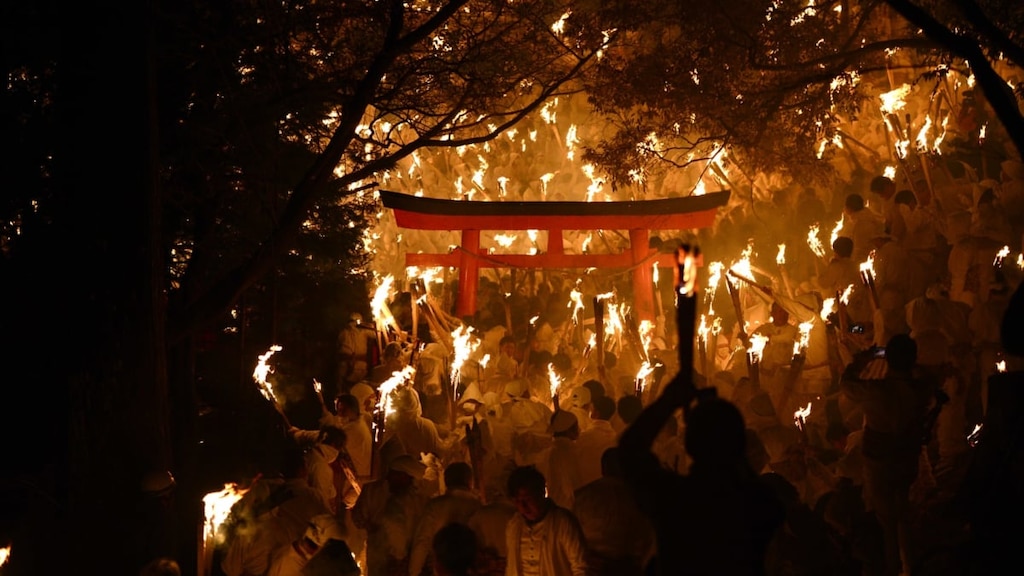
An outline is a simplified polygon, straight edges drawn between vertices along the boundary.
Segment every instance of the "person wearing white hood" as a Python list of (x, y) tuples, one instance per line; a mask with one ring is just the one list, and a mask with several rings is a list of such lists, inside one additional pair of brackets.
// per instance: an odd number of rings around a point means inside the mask
[(580, 436), (580, 429), (575, 415), (568, 411), (560, 410), (552, 417), (549, 430), (552, 436), (551, 447), (541, 455), (538, 467), (547, 480), (549, 498), (558, 505), (567, 509), (572, 509), (575, 491), (583, 485), (579, 453), (575, 442)]
[(392, 428), (408, 454), (432, 453), (436, 456), (443, 456), (448, 445), (440, 436), (436, 425), (433, 421), (423, 417), (418, 393), (412, 387), (403, 387), (395, 393), (393, 422), (388, 424), (388, 428)]
[(352, 510), (352, 518), (355, 525), (367, 532), (366, 553), (366, 575), (371, 576), (380, 576), (407, 572), (410, 552), (415, 529), (428, 498), (418, 490), (417, 481), (425, 475), (427, 466), (409, 454), (400, 454), (388, 461), (385, 475), (382, 479), (367, 484)]

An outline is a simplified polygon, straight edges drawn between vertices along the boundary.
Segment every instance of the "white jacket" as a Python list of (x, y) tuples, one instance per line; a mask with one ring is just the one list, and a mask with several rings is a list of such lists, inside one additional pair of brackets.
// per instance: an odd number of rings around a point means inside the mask
[(506, 544), (508, 551), (506, 576), (526, 576), (522, 560), (524, 543), (535, 547), (539, 552), (539, 576), (586, 576), (588, 568), (585, 556), (585, 544), (583, 534), (576, 517), (569, 511), (551, 503), (551, 508), (543, 519), (535, 524), (529, 526), (520, 514), (515, 514), (509, 522), (506, 531)]

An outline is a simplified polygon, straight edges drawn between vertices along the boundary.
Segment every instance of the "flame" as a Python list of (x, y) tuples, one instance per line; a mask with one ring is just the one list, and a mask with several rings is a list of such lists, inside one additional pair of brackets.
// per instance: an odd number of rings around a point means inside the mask
[(862, 274), (867, 273), (873, 276), (874, 272), (873, 264), (875, 252), (872, 250), (868, 255), (867, 259), (859, 265), (859, 269)]
[(880, 95), (879, 97), (881, 101), (880, 109), (883, 114), (892, 114), (904, 108), (906, 104), (905, 98), (909, 93), (912, 87), (908, 84), (905, 84), (895, 89)]
[(8, 546), (0, 548), (0, 567), (4, 566), (10, 558), (11, 551), (11, 547), (9, 544)]
[(511, 246), (517, 238), (517, 234), (506, 234), (498, 233), (500, 234), (495, 234), (494, 239), (497, 244), (503, 248), (507, 248)]
[(824, 299), (820, 316), (823, 321), (828, 322), (828, 317), (836, 311), (836, 298), (828, 298)]
[(652, 276), (653, 286), (657, 287), (659, 280), (659, 266), (656, 260), (652, 265)]
[(479, 364), (481, 368), (486, 368), (488, 363), (489, 363), (491, 357), (490, 354), (485, 354), (483, 357), (478, 360), (478, 364)]
[(387, 303), (394, 282), (394, 278), (390, 273), (382, 278), (380, 283), (376, 289), (373, 297), (371, 301), (371, 310), (378, 327), (391, 326), (397, 331), (400, 331), (400, 327), (394, 318)]
[(746, 350), (750, 358), (751, 362), (755, 364), (760, 362), (762, 357), (764, 348), (768, 341), (768, 337), (761, 334), (753, 334), (749, 337), (750, 347)]
[(536, 322), (537, 322), (541, 316), (538, 315), (531, 317), (529, 321), (530, 326), (536, 326)]
[(1006, 371), (1006, 360), (1002, 360), (996, 363), (996, 370), (1001, 373), (1005, 373)]
[(916, 138), (917, 146), (917, 150), (920, 152), (928, 152), (928, 135), (933, 123), (929, 114), (926, 114), (925, 121)]
[(283, 348), (279, 345), (272, 345), (267, 352), (258, 357), (258, 362), (255, 368), (252, 376), (263, 396), (270, 401), (276, 403), (277, 399), (272, 388), (267, 382), (267, 376), (273, 372), (273, 368), (266, 363), (272, 355)]
[(414, 376), (416, 371), (413, 366), (407, 365), (400, 371), (393, 372), (391, 377), (382, 382), (378, 388), (378, 401), (376, 407), (377, 411), (389, 416), (393, 411), (393, 402), (391, 397), (394, 391), (400, 386), (404, 384)]
[(709, 274), (708, 279), (708, 285), (705, 292), (705, 300), (708, 304), (708, 314), (713, 316), (715, 312), (713, 307), (715, 295), (725, 267), (722, 262), (711, 262), (708, 267)]
[(555, 370), (553, 363), (549, 363), (547, 367), (548, 377), (549, 381), (550, 393), (553, 398), (558, 395), (558, 389), (561, 383), (561, 379)]
[(974, 428), (970, 434), (968, 434), (967, 439), (969, 446), (975, 447), (980, 438), (980, 435), (984, 424), (980, 423), (976, 424)]
[(843, 229), (844, 223), (845, 214), (843, 214), (833, 229), (830, 236), (830, 246), (833, 246), (839, 235), (839, 232)]
[(730, 266), (730, 270), (737, 274), (750, 278), (753, 276), (750, 260), (753, 249), (753, 244), (751, 241), (741, 253), (740, 259), (735, 262)]
[(998, 268), (1002, 266), (1003, 260), (1009, 255), (1010, 249), (1008, 245), (1004, 245), (1004, 246), (996, 255), (993, 265)]
[(803, 352), (808, 348), (810, 332), (814, 325), (812, 320), (802, 323), (798, 325), (799, 336), (798, 340), (794, 343), (794, 355), (797, 355)]
[(315, 377), (313, 380), (313, 384), (315, 392), (319, 395), (322, 394), (322, 385)]
[(206, 494), (202, 499), (205, 511), (204, 536), (206, 540), (212, 540), (217, 534), (220, 527), (227, 519), (233, 506), (247, 493), (249, 489), (239, 489), (235, 483), (226, 483), (223, 490)]
[(797, 427), (801, 430), (803, 430), (804, 424), (806, 422), (806, 418), (811, 414), (811, 408), (812, 404), (810, 401), (807, 406), (803, 408), (797, 409), (794, 413), (794, 420)]
[(637, 387), (640, 391), (644, 391), (647, 385), (648, 377), (654, 372), (654, 368), (648, 361), (644, 361), (639, 368), (636, 374), (636, 379)]
[(579, 312), (585, 308), (582, 299), (582, 294), (578, 289), (578, 287), (582, 281), (578, 279), (575, 287), (570, 291), (570, 299), (567, 305), (567, 308), (573, 308), (572, 317), (573, 325), (578, 326), (580, 322)]
[(480, 345), (480, 341), (472, 336), (473, 327), (460, 326), (450, 334), (453, 338), (454, 356), (451, 366), (451, 378), (453, 387), (457, 387), (460, 381), (461, 369), (465, 362)]
[(778, 252), (776, 258), (776, 263), (780, 266), (784, 265), (786, 261), (785, 258), (786, 244), (778, 244)]
[(813, 252), (819, 257), (824, 258), (825, 254), (824, 248), (818, 236), (819, 232), (819, 225), (816, 223), (811, 226), (808, 231), (807, 240), (808, 245)]
[(654, 331), (654, 325), (652, 321), (646, 319), (639, 322), (638, 331), (645, 354), (649, 353), (651, 343), (653, 339)]
[(707, 317), (705, 314), (701, 314), (699, 325), (697, 329), (698, 341), (702, 343), (706, 346), (707, 342), (707, 337), (710, 329), (707, 323)]
[(1022, 270), (1024, 270), (1024, 252), (1022, 252), (1022, 253), (1018, 255), (1017, 262), (1018, 268)]
[(585, 253), (589, 253), (589, 248), (592, 241), (593, 234), (589, 232), (583, 241), (581, 248), (581, 252)]
[(850, 284), (841, 294), (839, 298), (840, 302), (841, 302), (845, 305), (849, 305), (849, 300), (851, 296), (854, 289), (854, 284)]

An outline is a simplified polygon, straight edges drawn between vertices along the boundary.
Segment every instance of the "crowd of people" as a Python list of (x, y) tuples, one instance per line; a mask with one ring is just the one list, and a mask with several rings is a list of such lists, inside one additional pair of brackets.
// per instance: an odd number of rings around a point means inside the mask
[[(587, 344), (585, 323), (574, 317), (569, 293), (581, 284), (547, 277), (529, 290), (509, 282), (481, 282), (478, 315), (462, 320), (473, 326), (477, 347), (452, 383), (452, 340), (425, 323), (414, 340), (408, 316), (395, 311), (404, 334), (389, 334), (381, 348), (356, 314), (339, 338), (338, 375), (321, 398), (322, 414), (316, 427), (292, 427), (279, 469), (262, 471), (227, 522), (213, 571), (230, 576), (345, 574), (376, 576), (470, 575), (549, 576), (676, 574), (989, 574), (1012, 558), (1024, 493), (1021, 410), (1022, 305), (1017, 264), (1000, 249), (1021, 244), (1024, 169), (1007, 162), (1001, 182), (911, 191), (880, 175), (865, 191), (847, 193), (830, 259), (793, 261), (788, 278), (763, 283), (729, 279), (732, 308), (718, 313), (724, 326), (707, 337), (693, 366), (678, 365), (678, 342), (671, 330), (655, 331), (640, 351), (631, 338), (596, 355)], [(802, 241), (801, 225), (780, 223), (777, 243)], [(737, 214), (729, 213), (716, 235), (739, 227)], [(639, 386), (637, 372), (644, 361), (654, 368)], [(766, 342), (755, 360), (748, 352), (755, 338)], [(860, 265), (870, 259), (873, 265), (869, 286)]]

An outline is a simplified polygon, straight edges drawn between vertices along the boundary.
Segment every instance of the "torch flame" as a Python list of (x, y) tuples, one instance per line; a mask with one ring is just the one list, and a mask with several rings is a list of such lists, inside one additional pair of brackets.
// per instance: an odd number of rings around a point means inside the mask
[(810, 401), (807, 406), (803, 408), (797, 409), (794, 413), (794, 420), (798, 429), (803, 430), (803, 428), (807, 418), (811, 413), (811, 408), (812, 404)]
[(697, 329), (698, 341), (706, 345), (707, 341), (707, 337), (710, 329), (707, 323), (707, 317), (705, 314), (701, 314), (699, 325)]
[(11, 550), (11, 546), (8, 546), (0, 548), (0, 567), (4, 566), (7, 562), (10, 556)]
[(274, 371), (267, 362), (272, 355), (283, 348), (279, 345), (272, 345), (267, 352), (258, 357), (258, 362), (255, 368), (252, 376), (263, 396), (270, 401), (276, 403), (276, 397), (271, 386), (267, 382), (267, 376)]
[(1001, 373), (1005, 373), (1006, 371), (1006, 360), (1002, 360), (996, 363), (996, 367), (997, 371)]
[(749, 354), (751, 362), (756, 364), (760, 362), (762, 357), (764, 348), (768, 341), (768, 337), (761, 334), (752, 334), (749, 339), (750, 343), (750, 348), (747, 349), (747, 353)]
[(572, 289), (570, 293), (570, 299), (567, 305), (567, 308), (572, 308), (572, 319), (574, 325), (579, 325), (580, 321), (579, 312), (585, 308), (582, 299), (582, 293), (577, 289), (582, 280), (577, 279), (577, 286)]
[(636, 377), (637, 387), (640, 391), (644, 391), (646, 389), (648, 377), (654, 372), (654, 368), (648, 361), (644, 361), (639, 368)]
[(553, 399), (558, 393), (558, 389), (561, 383), (561, 379), (555, 370), (553, 363), (548, 363), (547, 369), (549, 381), (550, 393)]
[(859, 265), (859, 269), (862, 274), (866, 272), (872, 275), (874, 274), (874, 270), (873, 265), (875, 252), (872, 250), (869, 254), (866, 260)]
[(834, 245), (834, 244), (838, 237), (841, 230), (843, 229), (844, 223), (845, 214), (842, 214), (840, 220), (836, 224), (831, 233), (830, 238), (830, 246)]
[(451, 333), (453, 339), (454, 355), (451, 367), (451, 373), (452, 385), (457, 387), (460, 380), (462, 366), (465, 362), (479, 346), (479, 340), (472, 337), (473, 327), (460, 326)]
[(203, 498), (205, 512), (204, 535), (207, 540), (214, 538), (217, 534), (221, 525), (227, 520), (233, 506), (247, 493), (249, 489), (239, 489), (235, 483), (226, 483), (223, 490), (206, 494)]
[(776, 263), (780, 266), (784, 265), (786, 262), (785, 258), (786, 244), (778, 244), (778, 252), (776, 258)]
[(819, 224), (813, 224), (809, 229), (807, 237), (807, 243), (811, 250), (819, 257), (824, 258), (825, 254), (824, 248), (818, 236), (819, 232)]
[(377, 411), (383, 411), (384, 415), (389, 415), (393, 411), (391, 395), (400, 386), (404, 384), (414, 376), (416, 371), (414, 367), (410, 365), (405, 367), (400, 371), (393, 372), (391, 377), (382, 382), (378, 389), (379, 396), (376, 407)]
[(1002, 266), (1002, 262), (1008, 255), (1010, 251), (1009, 246), (1004, 246), (996, 255), (993, 265), (998, 268)]
[(813, 327), (813, 321), (802, 322), (798, 327), (799, 333), (799, 337), (797, 341), (794, 345), (794, 355), (802, 353), (808, 349), (810, 332)]
[(708, 315), (715, 315), (713, 306), (715, 295), (725, 267), (722, 262), (711, 262), (708, 267), (708, 285), (705, 294), (705, 300), (708, 305)]
[(821, 313), (820, 311), (820, 316), (823, 321), (828, 322), (828, 318), (836, 311), (836, 298), (828, 298), (823, 301)]
[(841, 294), (839, 298), (840, 302), (841, 302), (845, 305), (849, 305), (849, 300), (851, 296), (854, 289), (854, 284), (850, 284)]
[(976, 424), (974, 428), (970, 434), (968, 434), (967, 439), (968, 443), (972, 448), (975, 447), (980, 437), (981, 432), (984, 424), (980, 423)]

